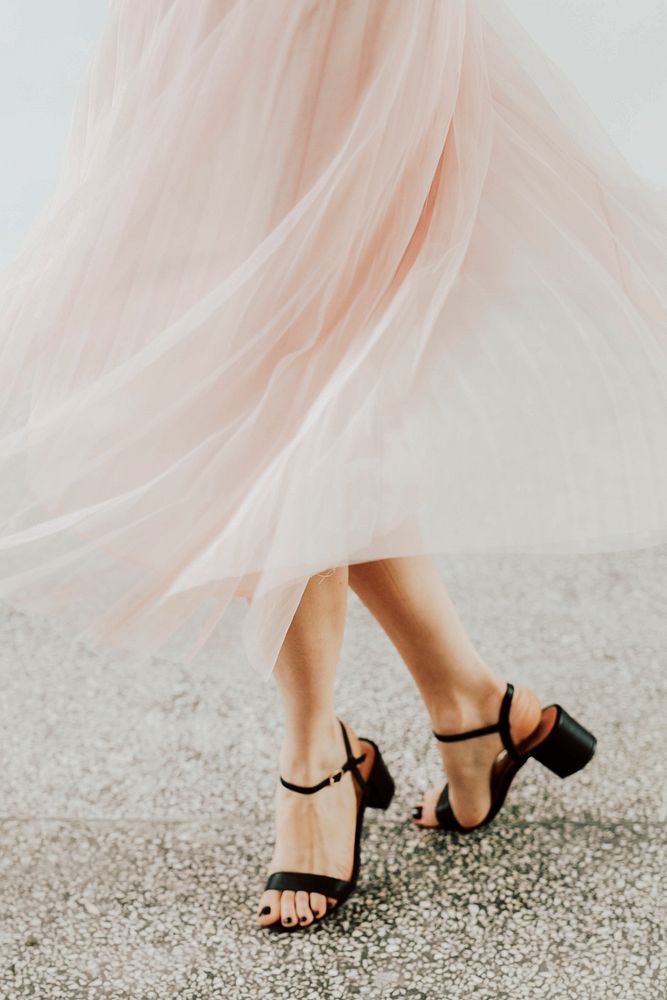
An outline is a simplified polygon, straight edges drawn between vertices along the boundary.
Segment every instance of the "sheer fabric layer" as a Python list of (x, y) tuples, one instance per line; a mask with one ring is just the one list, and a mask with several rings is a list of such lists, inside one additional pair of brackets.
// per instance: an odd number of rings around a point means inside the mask
[(639, 547), (667, 541), (667, 213), (664, 197), (643, 187), (578, 97), (500, 4), (438, 0), (268, 3), (263, 0), (153, 0), (145, 5), (116, 0), (82, 89), (57, 190), (3, 281), (0, 326), (0, 598), (68, 618), (88, 641), (155, 653), (177, 642), (190, 658), (220, 623), (231, 599), (245, 596), (244, 638), (251, 666), (268, 674), (309, 576), (335, 565), (419, 552), (530, 551), (586, 552)]

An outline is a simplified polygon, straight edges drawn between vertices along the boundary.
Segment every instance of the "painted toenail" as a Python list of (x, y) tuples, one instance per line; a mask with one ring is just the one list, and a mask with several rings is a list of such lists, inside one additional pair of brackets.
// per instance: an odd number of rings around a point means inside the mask
[(291, 924), (292, 921), (291, 917), (285, 917), (284, 919), (284, 923), (287, 924)]
[(268, 915), (271, 911), (271, 907), (269, 906), (264, 906), (260, 912), (260, 916)]
[(305, 916), (301, 916), (300, 918), (300, 922), (303, 923), (305, 923), (306, 922), (308, 918)]
[(422, 806), (418, 806), (412, 809), (412, 818), (417, 819), (421, 819), (422, 817)]

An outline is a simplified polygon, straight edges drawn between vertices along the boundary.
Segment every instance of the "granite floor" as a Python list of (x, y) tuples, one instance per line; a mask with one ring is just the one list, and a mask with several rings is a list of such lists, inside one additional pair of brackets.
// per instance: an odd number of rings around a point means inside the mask
[(667, 548), (589, 556), (441, 558), (439, 565), (479, 650), (511, 680), (533, 684), (545, 702), (558, 699), (598, 735), (598, 753), (588, 769), (564, 782), (532, 762), (520, 773), (504, 810), (489, 830), (462, 837), (414, 829), (407, 820), (413, 797), (438, 774), (438, 755), (425, 714), (399, 657), (353, 595), (338, 681), (338, 712), (379, 743), (397, 782), (397, 793), (387, 813), (367, 813), (359, 889), (335, 917), (298, 934), (271, 935), (255, 926), (254, 912), (271, 848), (275, 752), (282, 731), (273, 686), (248, 675), (239, 640), (238, 614), (192, 666), (156, 659), (137, 670), (129, 658), (73, 649), (49, 622), (0, 606), (0, 723), (2, 735), (2, 836), (0, 896), (0, 997), (134, 1000), (418, 998), (457, 1000), (663, 1000), (667, 995), (667, 945), (665, 727), (667, 703)]

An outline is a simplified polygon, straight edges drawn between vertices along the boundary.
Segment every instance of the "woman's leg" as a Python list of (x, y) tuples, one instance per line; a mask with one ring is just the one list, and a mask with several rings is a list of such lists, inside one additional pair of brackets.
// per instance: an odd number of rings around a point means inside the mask
[[(284, 714), (285, 732), (279, 759), (279, 772), (286, 780), (299, 785), (312, 785), (339, 768), (346, 756), (342, 735), (335, 711), (333, 689), (346, 618), (348, 575), (347, 566), (311, 577), (286, 635), (273, 673), (278, 687)], [(276, 842), (269, 872), (284, 870), (309, 872), (347, 879), (352, 873), (357, 798), (351, 772), (347, 772), (339, 782), (313, 795), (305, 795), (289, 790), (278, 784), (276, 795)], [(279, 919), (286, 925), (308, 924), (336, 902), (316, 893), (269, 890), (263, 893), (257, 910), (260, 924), (269, 924)], [(356, 736), (346, 723), (354, 754), (362, 753)], [(367, 759), (359, 766), (364, 777), (371, 762)]]
[[(431, 556), (411, 556), (373, 561), (349, 566), (349, 584), (379, 622), (396, 647), (412, 674), (428, 710), (432, 727), (436, 732), (457, 733), (496, 722), (505, 687), (503, 679), (480, 655), (467, 634)], [(469, 742), (438, 744), (449, 782), (452, 807), (461, 825), (472, 826), (484, 818), (490, 805), (489, 768), (502, 747), (499, 735), (492, 734)], [(510, 717), (512, 736), (517, 742), (534, 730), (540, 719), (540, 704), (534, 693), (526, 687), (516, 687)], [(442, 787), (441, 783), (429, 789), (417, 806), (412, 818), (420, 825), (436, 825), (435, 806)]]

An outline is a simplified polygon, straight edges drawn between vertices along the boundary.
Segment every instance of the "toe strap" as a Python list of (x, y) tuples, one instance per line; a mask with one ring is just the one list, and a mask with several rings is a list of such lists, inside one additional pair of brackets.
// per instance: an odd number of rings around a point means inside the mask
[(435, 808), (435, 814), (440, 827), (447, 830), (461, 832), (463, 829), (456, 818), (449, 802), (448, 785), (446, 784), (441, 793)]
[(282, 871), (271, 873), (264, 889), (303, 891), (311, 893), (320, 893), (325, 896), (338, 899), (347, 894), (350, 886), (350, 881), (312, 873)]

